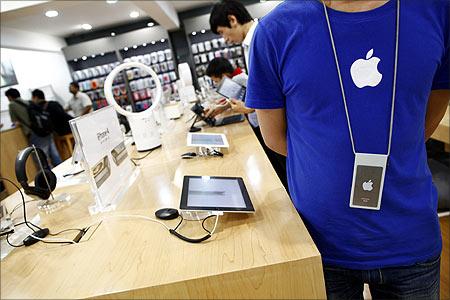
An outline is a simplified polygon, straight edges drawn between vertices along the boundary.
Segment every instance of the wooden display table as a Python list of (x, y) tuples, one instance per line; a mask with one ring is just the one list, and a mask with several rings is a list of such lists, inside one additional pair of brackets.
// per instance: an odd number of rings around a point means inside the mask
[(69, 158), (73, 155), (73, 152), (75, 144), (74, 138), (72, 134), (72, 133), (66, 135), (60, 136), (56, 134), (54, 136), (54, 141), (62, 160), (65, 160)]
[[(21, 127), (11, 128), (12, 129), (2, 130), (0, 133), (0, 175), (9, 179), (13, 181), (17, 184), (19, 184), (16, 179), (15, 168), (15, 162), (18, 152), (29, 146), (28, 140), (23, 133)], [(31, 158), (27, 163), (26, 168), (29, 182), (33, 181), (37, 171), (36, 166)], [(5, 187), (8, 193), (8, 194), (12, 194), (18, 190), (8, 182), (4, 181)]]
[(448, 106), (445, 114), (443, 118), (435, 131), (431, 137), (432, 138), (442, 142), (445, 144), (445, 150), (450, 153), (450, 106)]
[[(70, 228), (79, 228), (91, 224), (96, 220), (105, 219), (89, 240), (78, 244), (65, 246), (39, 243), (30, 247), (14, 249), (1, 263), (1, 295), (2, 299), (15, 298), (149, 298), (259, 298), (291, 298), (324, 299), (326, 296), (320, 255), (291, 201), (247, 122), (215, 128), (205, 128), (202, 132), (222, 132), (226, 134), (230, 143), (230, 150), (224, 157), (200, 158), (189, 160), (180, 160), (180, 154), (194, 150), (185, 146), (187, 130), (190, 124), (185, 115), (168, 133), (163, 135), (163, 147), (154, 151), (144, 159), (138, 162), (142, 173), (113, 212), (90, 216), (87, 207), (94, 201), (87, 184), (57, 189), (57, 193), (64, 192), (71, 193), (80, 199), (56, 213), (47, 215), (41, 214), (41, 225), (50, 228), (52, 232)], [(183, 175), (238, 176), (243, 177), (256, 211), (256, 214), (226, 214), (220, 217), (216, 234), (209, 240), (200, 244), (189, 244), (171, 235), (159, 224), (143, 220), (107, 217), (126, 214), (138, 214), (153, 217), (156, 209), (164, 207), (179, 207)], [(178, 231), (193, 238), (206, 235), (198, 221), (185, 221)], [(6, 199), (8, 207), (16, 205), (20, 199), (17, 193)], [(30, 220), (36, 210), (34, 202), (27, 204)], [(172, 228), (177, 224), (178, 220), (165, 221)], [(212, 228), (214, 221), (212, 217), (206, 223), (207, 228)], [(73, 237), (76, 233), (70, 232), (59, 237)], [(145, 155), (132, 152), (133, 157)]]

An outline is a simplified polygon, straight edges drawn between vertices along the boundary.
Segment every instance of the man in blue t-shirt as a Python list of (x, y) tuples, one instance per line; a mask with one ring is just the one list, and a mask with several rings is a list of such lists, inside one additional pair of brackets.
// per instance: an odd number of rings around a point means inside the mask
[[(256, 30), (250, 53), (250, 67), (246, 106), (256, 109), (265, 143), (273, 150), (287, 156), (288, 182), (292, 200), (320, 251), (323, 259), (326, 289), (329, 298), (362, 298), (363, 283), (368, 283), (373, 298), (416, 298), (439, 299), (439, 263), (442, 244), (437, 213), (437, 195), (427, 163), (425, 142), (437, 127), (445, 112), (450, 99), (449, 26), (449, 0), (367, 1), (332, 1), (306, 0), (284, 2), (262, 20)], [(386, 154), (390, 148), (379, 210), (350, 207), (355, 153)], [(398, 56), (396, 60), (396, 41), (398, 41)], [(391, 124), (392, 102), (394, 106)]]

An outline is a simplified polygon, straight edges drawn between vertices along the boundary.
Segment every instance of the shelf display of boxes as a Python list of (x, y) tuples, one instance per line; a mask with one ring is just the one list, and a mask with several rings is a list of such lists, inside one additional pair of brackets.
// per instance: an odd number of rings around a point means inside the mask
[[(84, 56), (80, 59), (76, 59), (68, 62), (72, 70), (73, 70), (72, 75), (74, 81), (78, 82), (81, 92), (85, 92), (89, 96), (93, 103), (93, 109), (95, 110), (108, 105), (105, 96), (103, 87), (107, 75), (120, 63), (114, 51), (108, 53), (102, 53), (98, 55), (93, 55), (89, 57)], [(126, 83), (122, 72), (115, 77), (113, 84), (113, 93), (117, 102), (118, 103), (123, 106), (129, 105), (127, 91)]]
[[(93, 102), (93, 108), (98, 109), (107, 105), (103, 88), (106, 77), (114, 68), (122, 62), (139, 62), (151, 67), (157, 74), (161, 83), (164, 92), (176, 93), (177, 89), (176, 82), (178, 78), (178, 74), (174, 57), (169, 41), (164, 38), (157, 41), (152, 41), (138, 45), (133, 45), (119, 50), (97, 55), (85, 56), (68, 61), (72, 74), (73, 79), (79, 83), (81, 91), (87, 93)], [(143, 70), (136, 68), (132, 68), (120, 72), (115, 78), (113, 84), (113, 94), (116, 100), (122, 107), (130, 109), (134, 111), (142, 111), (150, 106), (154, 97), (154, 89), (156, 86), (152, 77)]]
[(225, 42), (224, 38), (214, 34), (209, 30), (202, 30), (202, 32), (195, 32), (188, 34), (191, 46), (191, 51), (195, 65), (195, 73), (200, 86), (207, 85), (211, 85), (210, 79), (205, 75), (207, 67), (210, 61), (217, 57), (223, 57), (228, 59), (235, 69), (238, 67), (246, 71), (244, 53), (242, 46), (238, 44), (229, 44)]
[[(168, 41), (164, 39), (160, 41), (151, 43), (145, 43), (139, 46), (126, 47), (120, 51), (122, 57), (124, 62), (139, 62), (151, 67), (158, 76), (164, 92), (168, 90), (172, 93), (177, 92), (177, 87), (175, 83), (178, 78), (172, 50)], [(125, 71), (129, 85), (133, 101), (137, 111), (145, 109), (150, 106), (154, 95), (153, 89), (157, 86), (152, 77), (144, 70), (136, 68), (130, 68)]]

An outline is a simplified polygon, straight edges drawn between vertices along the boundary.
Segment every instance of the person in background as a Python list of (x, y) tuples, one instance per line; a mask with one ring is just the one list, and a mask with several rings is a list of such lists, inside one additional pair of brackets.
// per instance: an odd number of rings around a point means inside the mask
[[(250, 73), (245, 105), (256, 109), (264, 140), (271, 149), (287, 157), (289, 186), (292, 200), (321, 254), (327, 295), (327, 299), (363, 299), (364, 283), (368, 283), (373, 299), (439, 299), (441, 238), (437, 207), (437, 193), (428, 164), (425, 142), (433, 133), (444, 115), (450, 99), (450, 51), (449, 18), (450, 0), (333, 1), (304, 0), (283, 2), (261, 21), (256, 31), (252, 47)], [(368, 161), (357, 164), (358, 154), (366, 156), (376, 154), (388, 156), (387, 164), (380, 167)], [(373, 188), (371, 178), (377, 180)], [(355, 193), (351, 199), (352, 187)]]
[[(248, 71), (249, 65), (248, 55), (251, 43), (258, 21), (253, 19), (243, 4), (235, 0), (224, 0), (214, 5), (211, 11), (209, 20), (211, 31), (222, 36), (227, 43), (241, 43), (244, 50), (245, 62)], [(206, 73), (216, 84), (221, 81), (223, 76), (225, 75), (246, 87), (247, 77), (246, 73), (244, 80), (239, 79), (234, 72), (243, 73), (240, 68), (234, 69), (226, 59), (216, 58), (209, 63)], [(224, 107), (220, 106), (208, 112), (207, 116), (214, 116), (221, 113), (232, 105), (236, 105), (235, 110), (239, 109), (241, 112), (250, 113), (255, 111), (246, 108), (241, 101), (231, 100), (231, 103)], [(257, 117), (254, 113), (249, 119), (253, 127), (257, 127)]]
[[(286, 189), (287, 191), (288, 188), (285, 165), (285, 158), (279, 154), (271, 150), (265, 145), (259, 126), (255, 110), (246, 107), (243, 101), (233, 99), (229, 99), (225, 104), (219, 105), (212, 109), (206, 110), (206, 116), (210, 117), (214, 117), (230, 108), (233, 112), (247, 114), (248, 120), (254, 132), (276, 172), (281, 181)], [(237, 83), (245, 87), (247, 86), (247, 82), (248, 76), (239, 68), (234, 69), (228, 59), (220, 57), (221, 58), (214, 58), (209, 64), (206, 71), (206, 75), (210, 77), (215, 84), (219, 84), (223, 79), (224, 77), (228, 77)]]
[(29, 102), (21, 99), (20, 93), (17, 89), (11, 88), (5, 92), (5, 96), (8, 98), (9, 102), (8, 109), (9, 107), (9, 112), (11, 120), (16, 126), (20, 126), (23, 133), (29, 141), (32, 131), (30, 127), (30, 121), (27, 109)]
[[(53, 135), (51, 133), (45, 136), (39, 136), (36, 134), (32, 134), (30, 140), (31, 144), (33, 144), (37, 147), (41, 148), (46, 154), (50, 161), (50, 164), (54, 167), (61, 163), (62, 161), (55, 144), (53, 139)], [(36, 89), (32, 91), (32, 105), (37, 106), (36, 110), (39, 110), (46, 114), (50, 115), (49, 111), (47, 111), (50, 102), (45, 101), (45, 95), (40, 89)]]
[(53, 131), (61, 136), (66, 135), (71, 133), (71, 130), (69, 122), (73, 118), (68, 114), (65, 111), (61, 105), (56, 101), (47, 101), (44, 94), (41, 90), (37, 89), (33, 91), (33, 96), (35, 96), (36, 101), (33, 100), (34, 102), (46, 110), (49, 114), (51, 122), (53, 126)]
[[(250, 76), (250, 61), (249, 54), (255, 30), (258, 25), (258, 20), (252, 18), (250, 14), (241, 2), (234, 0), (224, 0), (215, 4), (211, 10), (209, 22), (211, 31), (222, 36), (227, 43), (241, 43), (244, 51), (245, 63)], [(266, 147), (260, 131), (256, 113), (250, 113), (249, 117), (249, 121), (255, 125), (254, 131), (258, 138), (274, 168), (287, 191), (288, 189), (286, 167), (286, 157), (279, 154)], [(239, 101), (232, 100), (232, 105), (236, 105), (233, 110), (241, 109), (249, 112), (253, 110), (245, 106), (245, 104)], [(216, 111), (211, 111), (211, 114), (216, 114)], [(222, 108), (217, 107), (218, 111)]]
[(252, 18), (250, 14), (246, 9), (244, 5), (238, 1), (234, 0), (222, 0), (222, 1), (214, 5), (211, 11), (209, 21), (211, 30), (213, 33), (221, 35), (227, 43), (233, 43), (242, 44), (247, 70), (249, 70), (249, 52), (254, 32), (257, 26), (258, 22), (257, 20)]
[[(217, 85), (221, 82), (224, 77), (228, 77), (237, 83), (245, 87), (246, 87), (248, 77), (239, 67), (235, 69), (231, 64), (228, 59), (220, 57), (219, 58), (215, 58), (209, 63), (206, 71), (206, 75), (210, 77), (215, 84)], [(253, 109), (246, 108), (243, 101), (241, 101), (234, 99), (229, 99), (231, 102), (227, 102), (223, 105), (218, 106), (213, 109), (207, 111), (206, 116), (210, 117), (214, 117), (219, 114), (230, 108), (236, 113), (253, 114), (254, 119), (249, 116), (249, 120), (253, 128), (254, 127), (258, 127), (256, 116)]]
[(87, 114), (91, 111), (92, 107), (92, 102), (88, 95), (87, 94), (80, 91), (79, 90), (79, 84), (76, 82), (72, 82), (69, 87), (69, 91), (73, 94), (73, 96), (70, 100), (67, 107), (66, 106), (66, 111), (72, 110), (74, 117), (78, 117)]

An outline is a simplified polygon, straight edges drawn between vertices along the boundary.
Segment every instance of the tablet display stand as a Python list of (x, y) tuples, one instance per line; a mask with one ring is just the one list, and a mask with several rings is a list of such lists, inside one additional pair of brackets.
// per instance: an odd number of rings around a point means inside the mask
[(182, 214), (183, 219), (190, 221), (200, 221), (214, 214), (210, 211), (181, 211), (181, 216)]

